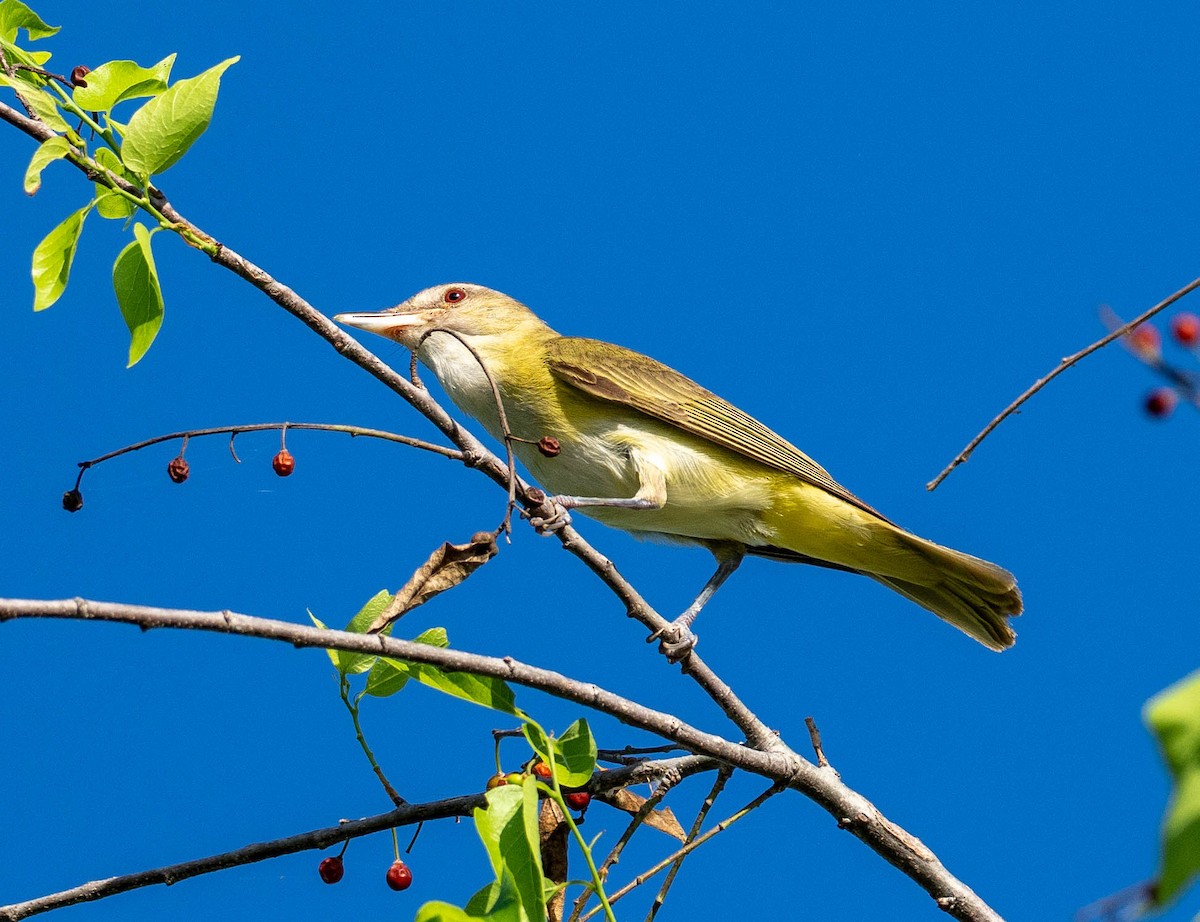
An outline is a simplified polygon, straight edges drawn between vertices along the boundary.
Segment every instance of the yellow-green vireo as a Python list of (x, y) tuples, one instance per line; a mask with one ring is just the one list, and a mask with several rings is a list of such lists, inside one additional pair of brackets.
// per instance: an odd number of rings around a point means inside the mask
[[(758, 421), (676, 371), (648, 357), (608, 342), (559, 335), (520, 302), (481, 285), (455, 283), (428, 288), (386, 312), (338, 314), (335, 321), (389, 338), (416, 352), (454, 402), (500, 440), (504, 438), (493, 393), (479, 362), (485, 364), (501, 397), (512, 436), (514, 452), (563, 509), (576, 509), (611, 526), (637, 534), (707, 547), (719, 565), (694, 602), (664, 633), (664, 647), (674, 659), (686, 654), (695, 641), (689, 626), (705, 603), (748, 554), (777, 560), (807, 563), (865, 575), (896, 591), (998, 652), (1014, 644), (1015, 635), (1006, 618), (1022, 612), (1022, 600), (1013, 575), (999, 566), (931, 542), (905, 531), (834, 481), (820, 465)], [(546, 435), (558, 440), (561, 452), (549, 458), (533, 445)], [(552, 531), (570, 520), (565, 514), (540, 525)]]

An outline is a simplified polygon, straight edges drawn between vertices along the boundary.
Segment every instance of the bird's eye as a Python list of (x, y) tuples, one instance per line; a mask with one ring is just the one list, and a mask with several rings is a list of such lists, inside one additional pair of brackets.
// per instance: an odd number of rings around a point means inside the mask
[(465, 289), (455, 287), (447, 289), (444, 294), (443, 298), (446, 303), (452, 304), (460, 302), (466, 298), (467, 294)]

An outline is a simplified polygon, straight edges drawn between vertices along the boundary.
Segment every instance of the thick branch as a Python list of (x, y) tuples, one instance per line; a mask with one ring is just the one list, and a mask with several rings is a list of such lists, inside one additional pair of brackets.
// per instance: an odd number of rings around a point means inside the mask
[(203, 612), (146, 607), (75, 599), (49, 601), (0, 599), (0, 622), (17, 618), (58, 618), (127, 623), (142, 627), (204, 630), (283, 641), (298, 647), (330, 648), (391, 657), (434, 665), (443, 669), (490, 676), (546, 692), (614, 716), (621, 721), (679, 743), (698, 755), (705, 755), (784, 784), (806, 795), (832, 815), (840, 828), (848, 830), (927, 891), (948, 914), (957, 919), (997, 921), (1001, 918), (967, 886), (952, 875), (920, 841), (885, 818), (867, 799), (843, 783), (832, 767), (821, 768), (795, 755), (753, 750), (692, 727), (669, 714), (650, 709), (596, 686), (507, 658), (494, 658), (376, 635), (353, 634), (246, 616), (230, 612)]

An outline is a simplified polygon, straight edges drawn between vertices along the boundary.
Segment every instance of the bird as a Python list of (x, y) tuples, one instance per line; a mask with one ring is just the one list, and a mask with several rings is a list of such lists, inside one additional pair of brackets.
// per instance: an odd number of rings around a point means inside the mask
[[(698, 613), (747, 555), (808, 564), (867, 576), (916, 603), (996, 652), (1012, 646), (1016, 637), (1008, 619), (1023, 612), (1022, 597), (1013, 574), (1000, 566), (924, 539), (900, 527), (834, 480), (823, 467), (761, 422), (672, 368), (638, 352), (600, 340), (560, 335), (517, 299), (481, 285), (458, 282), (429, 287), (384, 311), (339, 313), (334, 321), (402, 344), (431, 370), (450, 399), (500, 441), (510, 435), (513, 451), (537, 482), (554, 494), (556, 516), (533, 522), (545, 533), (563, 528), (572, 510), (639, 536), (704, 547), (713, 554), (718, 567), (692, 603), (667, 628), (652, 635), (673, 662), (688, 655), (697, 641), (691, 627)], [(499, 396), (509, 428), (505, 433), (495, 399)], [(544, 451), (546, 437), (557, 441), (558, 452)]]

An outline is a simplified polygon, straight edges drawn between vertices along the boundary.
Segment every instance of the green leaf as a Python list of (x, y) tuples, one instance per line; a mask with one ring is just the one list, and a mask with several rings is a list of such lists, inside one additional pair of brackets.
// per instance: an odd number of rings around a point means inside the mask
[(153, 98), (134, 113), (125, 129), (122, 157), (127, 167), (143, 177), (161, 173), (178, 161), (209, 125), (216, 102), (222, 73), (240, 58), (233, 57), (192, 78), (179, 81), (160, 95)]
[(518, 717), (524, 716), (516, 706), (514, 693), (502, 680), (463, 672), (448, 672), (432, 665), (412, 663), (409, 667), (413, 672), (413, 676), (425, 685), (474, 703)]
[(67, 132), (70, 128), (60, 114), (55, 98), (32, 84), (0, 72), (0, 84), (8, 87), (19, 93), (20, 97), (28, 104), (38, 118), (54, 131)]
[(410, 669), (408, 664), (401, 661), (383, 657), (378, 657), (370, 669), (365, 690), (366, 694), (376, 697), (387, 697), (400, 691), (407, 683), (410, 677)]
[(75, 87), (73, 94), (74, 101), (83, 109), (90, 111), (108, 111), (120, 102), (131, 99), (159, 95), (165, 91), (176, 55), (172, 54), (150, 68), (145, 68), (130, 60), (109, 61), (86, 74), (87, 87)]
[(51, 163), (66, 156), (70, 149), (70, 145), (66, 138), (56, 135), (45, 140), (36, 150), (27, 169), (24, 179), (24, 190), (29, 195), (34, 195), (41, 188), (41, 174), (45, 167)]
[(18, 0), (0, 0), (0, 38), (7, 42), (15, 42), (19, 28), (24, 28), (30, 41), (52, 36), (59, 31), (60, 27), (49, 26), (26, 5)]
[(523, 731), (530, 745), (544, 762), (549, 764), (551, 760), (548, 756), (553, 753), (556, 777), (560, 785), (568, 787), (582, 787), (589, 782), (596, 767), (596, 744), (585, 719), (578, 719), (557, 739), (547, 737), (539, 726), (528, 720), (523, 726)]
[(572, 723), (555, 742), (557, 747), (557, 776), (560, 784), (570, 787), (579, 787), (587, 784), (596, 768), (597, 746), (586, 719), (581, 718)]
[(47, 51), (25, 51), (0, 37), (0, 47), (3, 51), (10, 65), (21, 64), (29, 66), (42, 67), (53, 55)]
[(414, 642), (441, 648), (449, 648), (449, 643), (448, 636), (444, 627), (434, 627), (423, 632), (412, 640)]
[(163, 300), (151, 249), (150, 234), (143, 224), (134, 224), (135, 240), (125, 247), (118, 256), (113, 266), (113, 284), (120, 309), (131, 335), (128, 366), (132, 367), (142, 358), (158, 334), (163, 318)]
[(474, 895), (464, 910), (447, 903), (434, 901), (424, 904), (418, 911), (415, 922), (470, 922), (474, 920), (485, 920), (489, 922), (531, 922), (523, 910), (517, 888), (511, 874), (507, 873)]
[[(135, 205), (127, 199), (101, 183), (96, 183), (97, 211), (104, 218), (124, 220), (133, 215), (137, 209)], [(115, 175), (131, 181), (135, 179), (125, 169), (118, 157), (108, 148), (102, 147), (96, 150), (94, 157), (97, 163)]]
[(511, 873), (525, 916), (532, 920), (546, 919), (544, 877), (541, 861), (538, 827), (539, 802), (536, 783), (498, 786), (486, 794), (487, 809), (477, 808), (474, 812), (477, 832), (487, 851), (498, 880)]
[(70, 215), (44, 238), (34, 250), (32, 261), (32, 278), (35, 290), (33, 310), (38, 311), (48, 308), (57, 301), (65, 289), (85, 218), (91, 208), (90, 204)]
[[(351, 633), (364, 633), (392, 600), (392, 595), (385, 590), (381, 590), (367, 602), (357, 614), (351, 618), (344, 630)], [(329, 654), (335, 667), (343, 675), (365, 673), (372, 668), (377, 657), (373, 654), (357, 653), (345, 651), (329, 650)], [(391, 631), (389, 626), (382, 634)]]
[(1145, 708), (1144, 716), (1157, 738), (1160, 749), (1174, 780), (1175, 786), (1162, 828), (1162, 863), (1154, 895), (1155, 905), (1161, 907), (1170, 903), (1189, 885), (1200, 870), (1200, 673), (1196, 673), (1150, 699)]
[(121, 195), (102, 185), (96, 183), (96, 210), (103, 218), (124, 220), (132, 216), (136, 210), (135, 206)]

